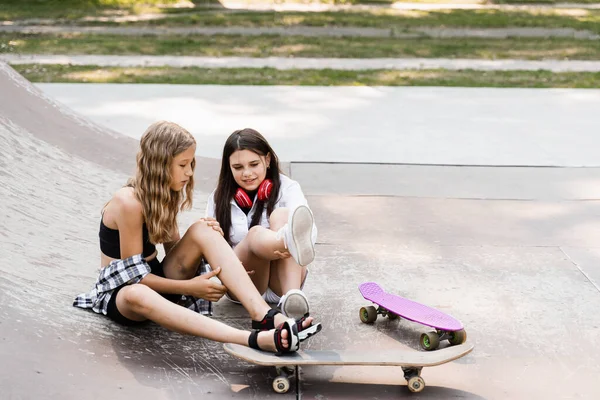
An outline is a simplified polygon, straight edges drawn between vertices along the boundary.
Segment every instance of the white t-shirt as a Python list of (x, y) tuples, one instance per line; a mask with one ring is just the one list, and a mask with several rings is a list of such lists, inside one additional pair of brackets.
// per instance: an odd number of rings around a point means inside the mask
[[(279, 193), (279, 197), (275, 205), (275, 209), (285, 207), (292, 210), (301, 205), (309, 206), (299, 184), (299, 183), (280, 173), (280, 179), (281, 183)], [(231, 218), (230, 241), (233, 247), (240, 243), (241, 241), (248, 233), (253, 216), (256, 210), (256, 195), (252, 207), (247, 215), (244, 212), (232, 198), (231, 203)], [(216, 212), (214, 198), (215, 191), (213, 191), (208, 199), (207, 207), (205, 215), (208, 217), (216, 218)], [(262, 216), (258, 225), (268, 228), (270, 227), (267, 215), (266, 207), (264, 207)], [(313, 225), (313, 244), (316, 243), (317, 233), (316, 225)]]

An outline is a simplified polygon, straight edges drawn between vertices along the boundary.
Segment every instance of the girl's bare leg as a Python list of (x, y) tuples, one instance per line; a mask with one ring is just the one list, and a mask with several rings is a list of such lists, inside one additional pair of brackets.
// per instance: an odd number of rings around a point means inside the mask
[[(264, 258), (255, 254), (251, 249), (250, 246), (252, 242), (256, 241), (255, 236), (261, 236), (260, 231), (266, 229), (262, 227), (256, 226), (251, 228), (247, 236), (235, 247), (234, 251), (237, 256), (247, 271), (253, 271), (250, 277), (259, 293), (264, 293), (268, 287), (270, 276), (270, 259)], [(234, 299), (236, 299), (233, 294)]]
[(280, 259), (276, 252), (287, 252), (282, 238), (278, 238), (276, 232), (288, 222), (289, 209), (285, 208), (278, 208), (270, 215), (270, 230), (260, 226), (253, 226), (247, 235), (235, 248), (235, 253), (248, 271), (254, 271), (251, 279), (260, 293), (264, 293), (269, 286), (279, 297), (291, 289), (299, 289), (306, 274), (306, 268), (298, 265), (292, 257)]
[(307, 269), (298, 265), (291, 257), (286, 259), (278, 260), (271, 262), (269, 288), (280, 297), (292, 289), (300, 289), (304, 280), (306, 277)]
[[(282, 297), (287, 292), (292, 289), (299, 289), (306, 276), (307, 268), (299, 265), (292, 257), (271, 261), (269, 286), (273, 292)], [(270, 228), (273, 233), (277, 232), (281, 228), (288, 222), (289, 209), (285, 208), (278, 208), (272, 213), (270, 219)]]
[[(195, 276), (198, 267), (203, 257), (207, 260), (212, 268), (221, 267), (219, 278), (232, 294), (239, 300), (249, 313), (252, 319), (260, 321), (271, 308), (264, 300), (234, 252), (222, 236), (203, 221), (199, 221), (193, 224), (177, 244), (163, 260), (164, 276), (170, 279), (190, 279)], [(285, 321), (285, 316), (279, 314), (274, 317), (276, 326)]]
[[(117, 293), (116, 304), (119, 311), (125, 317), (133, 320), (142, 321), (148, 319), (153, 321), (168, 329), (179, 333), (203, 337), (214, 341), (234, 343), (247, 346), (250, 332), (234, 328), (170, 302), (148, 287), (142, 284), (133, 284), (125, 287)], [(259, 333), (258, 342), (260, 348), (269, 351), (276, 351), (274, 340), (274, 330)], [(282, 330), (283, 347), (288, 347), (287, 331)]]

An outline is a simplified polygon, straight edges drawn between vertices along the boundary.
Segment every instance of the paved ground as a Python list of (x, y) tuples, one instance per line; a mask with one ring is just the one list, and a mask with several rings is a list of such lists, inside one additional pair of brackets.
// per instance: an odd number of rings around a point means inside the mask
[[(564, 169), (558, 182), (536, 169), (520, 168), (507, 175), (498, 168), (472, 169), (414, 166), (398, 170), (363, 168), (359, 165), (329, 166), (293, 163), (285, 168), (303, 184), (320, 227), (318, 251), (307, 287), (313, 313), (324, 323), (324, 330), (305, 344), (312, 349), (417, 348), (417, 337), (425, 328), (405, 321), (380, 321), (369, 327), (358, 322), (358, 308), (365, 304), (356, 288), (364, 280), (380, 281), (386, 288), (445, 310), (463, 321), (476, 350), (464, 359), (422, 372), (428, 386), (417, 398), (516, 399), (595, 399), (600, 389), (599, 313), (600, 293), (599, 202), (577, 192), (581, 188), (598, 186), (600, 171), (594, 168)], [(71, 307), (72, 296), (89, 288), (98, 267), (97, 229), (101, 205), (131, 172), (135, 141), (98, 127), (57, 104), (4, 65), (0, 64), (0, 230), (3, 261), (0, 265), (0, 359), (0, 384), (7, 399), (127, 399), (144, 396), (155, 399), (240, 398), (292, 398), (319, 399), (393, 399), (409, 397), (400, 371), (394, 368), (304, 368), (299, 387), (284, 396), (274, 396), (269, 386), (272, 371), (236, 361), (223, 352), (219, 344), (173, 334), (154, 325), (133, 329), (119, 328), (106, 319)], [(205, 198), (214, 183), (215, 160), (199, 159), (198, 175), (206, 174), (196, 193), (196, 207), (182, 219), (182, 228), (201, 215)], [(248, 327), (248, 318), (240, 308), (221, 300), (215, 307), (215, 317), (236, 326)], [(484, 185), (473, 184), (471, 190), (496, 192), (483, 198), (466, 198), (461, 192), (478, 178)], [(419, 176), (436, 183), (437, 188), (418, 187)], [(374, 179), (382, 179), (381, 191), (354, 196), (362, 190), (377, 190)], [(431, 115), (424, 106), (419, 111), (425, 120)], [(447, 148), (448, 154), (460, 148), (459, 144)], [(563, 130), (561, 135), (573, 137), (570, 131)]]
[(248, 126), (258, 129), (269, 137), (281, 158), (288, 161), (311, 162), (347, 162), (469, 165), (599, 167), (600, 163), (597, 153), (600, 142), (597, 112), (600, 107), (600, 90), (550, 89), (439, 88), (431, 87), (334, 87), (153, 85), (127, 84), (37, 84), (41, 89), (51, 97), (100, 124), (137, 139), (158, 116), (178, 122), (189, 129), (199, 139), (198, 155), (219, 158), (226, 136), (232, 131)]
[(49, 64), (72, 65), (91, 65), (109, 67), (159, 67), (163, 66), (180, 67), (224, 68), (272, 68), (280, 70), (304, 69), (367, 70), (414, 70), (429, 69), (462, 70), (468, 69), (484, 71), (537, 71), (542, 70), (556, 72), (600, 72), (600, 61), (556, 60), (533, 61), (513, 59), (493, 60), (467, 59), (419, 58), (374, 58), (370, 59), (344, 58), (328, 58), (274, 57), (259, 58), (243, 57), (206, 57), (184, 56), (126, 56), (104, 55), (38, 55), (16, 54), (0, 54), (0, 60), (12, 64)]

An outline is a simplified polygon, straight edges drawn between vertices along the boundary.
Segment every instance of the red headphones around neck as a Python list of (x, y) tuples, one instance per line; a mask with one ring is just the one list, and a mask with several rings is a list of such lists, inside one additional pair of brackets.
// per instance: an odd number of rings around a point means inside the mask
[[(246, 209), (251, 208), (253, 204), (252, 200), (244, 189), (238, 187), (236, 192), (234, 198), (237, 204), (242, 208)], [(258, 187), (257, 196), (259, 201), (264, 201), (268, 199), (270, 195), (273, 186), (273, 182), (269, 179), (265, 179)]]

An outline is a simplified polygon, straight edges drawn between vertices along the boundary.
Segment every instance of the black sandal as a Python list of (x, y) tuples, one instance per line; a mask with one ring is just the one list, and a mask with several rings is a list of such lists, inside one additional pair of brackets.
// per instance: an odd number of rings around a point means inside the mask
[(300, 342), (302, 342), (307, 339), (321, 331), (322, 327), (321, 323), (314, 323), (309, 326), (305, 328), (302, 327), (302, 324), (306, 319), (309, 315), (307, 314), (296, 321), (297, 331), (298, 329), (298, 335)]
[[(321, 331), (322, 327), (321, 323), (311, 324), (309, 327), (303, 328), (302, 324), (306, 319), (309, 315), (308, 313), (301, 318), (295, 321), (296, 328), (298, 335), (299, 341), (301, 342), (307, 339)], [(262, 331), (270, 330), (275, 328), (274, 320), (276, 315), (282, 313), (276, 309), (270, 309), (261, 321), (252, 320), (252, 329)]]
[[(279, 356), (286, 353), (296, 352), (299, 348), (299, 344), (300, 342), (296, 322), (294, 319), (290, 318), (280, 325), (274, 332), (274, 339), (277, 352), (275, 355)], [(258, 350), (262, 350), (258, 344), (258, 334), (263, 330), (253, 330), (250, 335), (248, 341), (249, 347)], [(284, 329), (288, 332), (288, 339), (289, 343), (288, 347), (283, 347), (281, 334)]]
[(252, 329), (257, 330), (264, 331), (274, 329), (275, 325), (274, 320), (276, 315), (282, 313), (276, 309), (270, 309), (261, 321), (252, 320)]

